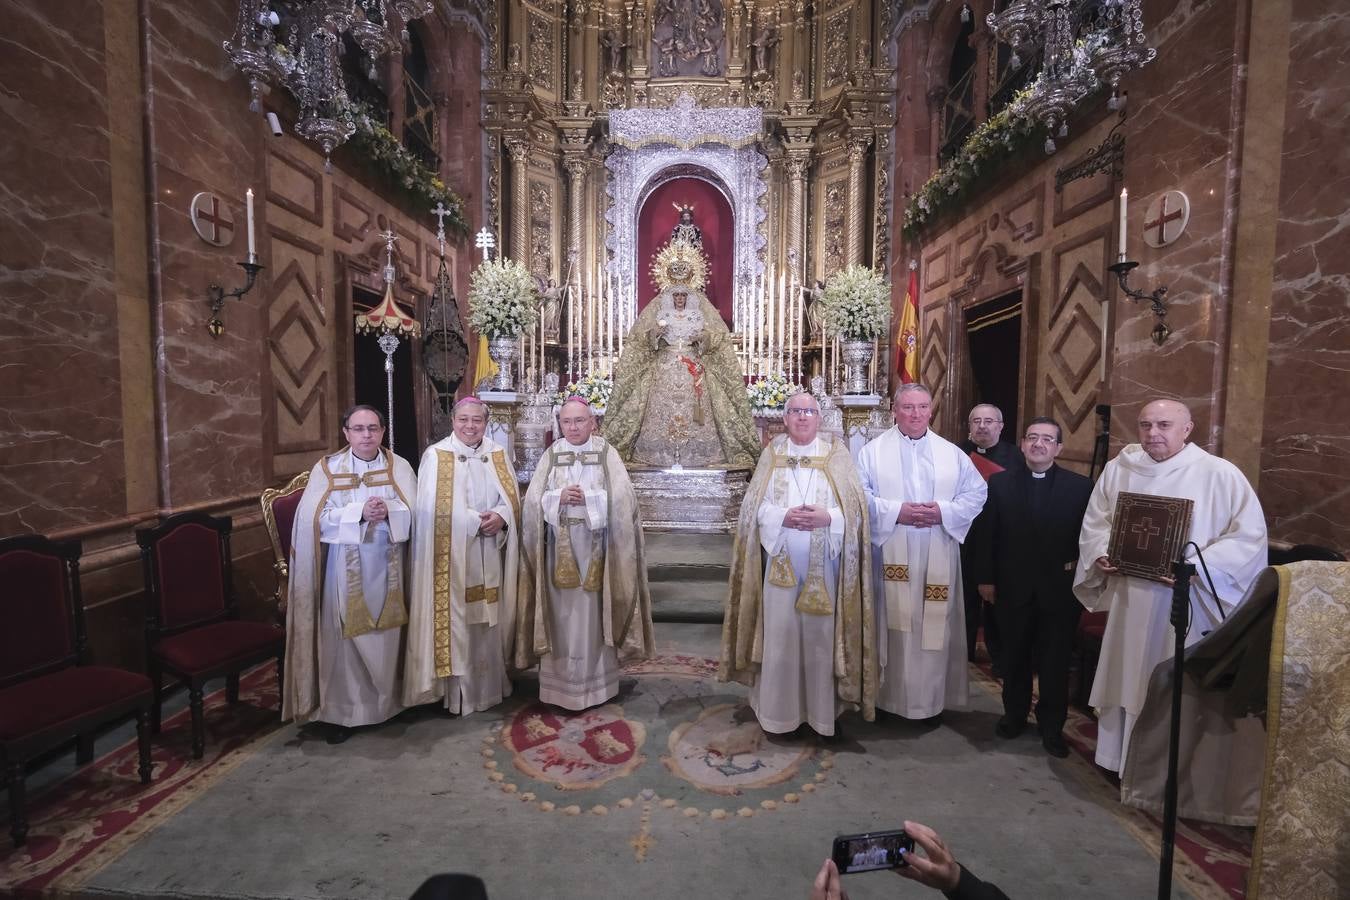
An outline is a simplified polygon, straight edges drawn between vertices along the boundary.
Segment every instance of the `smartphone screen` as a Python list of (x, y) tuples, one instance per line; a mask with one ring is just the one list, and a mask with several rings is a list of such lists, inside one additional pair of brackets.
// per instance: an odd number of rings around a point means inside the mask
[(902, 828), (854, 835), (837, 836), (834, 840), (831, 855), (840, 873), (846, 874), (907, 866), (906, 855), (913, 852), (914, 841)]

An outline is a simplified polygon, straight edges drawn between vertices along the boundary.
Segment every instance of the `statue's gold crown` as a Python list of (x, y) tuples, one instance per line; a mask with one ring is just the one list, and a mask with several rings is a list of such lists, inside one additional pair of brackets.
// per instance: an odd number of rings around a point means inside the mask
[(669, 241), (653, 258), (650, 271), (653, 279), (662, 291), (678, 286), (687, 288), (694, 291), (702, 291), (706, 283), (708, 264), (701, 251), (688, 241), (681, 239)]

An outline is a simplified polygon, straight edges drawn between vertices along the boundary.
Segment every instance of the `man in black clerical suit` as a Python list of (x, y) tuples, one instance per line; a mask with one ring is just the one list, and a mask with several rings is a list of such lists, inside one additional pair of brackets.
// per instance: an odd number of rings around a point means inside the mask
[(1003, 698), (1004, 713), (995, 730), (999, 737), (1015, 738), (1024, 730), (1031, 700), (1033, 671), (1039, 671), (1039, 698), (1035, 712), (1045, 751), (1060, 758), (1069, 754), (1061, 732), (1067, 716), (1069, 663), (1081, 607), (1071, 589), (1079, 550), (1078, 537), (1093, 485), (1089, 479), (1056, 466), (1055, 459), (1062, 450), (1062, 429), (1052, 418), (1036, 417), (1027, 425), (1022, 442), (1026, 463), (994, 475), (988, 482), (989, 494), (981, 517), (985, 527), (974, 551), (978, 590), (985, 603), (993, 604), (1002, 639)]
[[(1000, 440), (1004, 423), (1001, 411), (993, 404), (979, 404), (972, 408), (968, 417), (968, 439), (959, 444), (960, 449), (968, 455), (986, 481), (996, 472), (1022, 465), (1024, 461), (1021, 451), (1014, 445)], [(972, 524), (961, 552), (968, 659), (974, 663), (978, 629), (983, 621), (985, 644), (994, 667), (995, 677), (1001, 676), (1000, 639), (996, 617), (986, 610), (976, 588), (977, 582), (971, 564), (971, 550), (980, 540), (981, 518), (977, 517)]]

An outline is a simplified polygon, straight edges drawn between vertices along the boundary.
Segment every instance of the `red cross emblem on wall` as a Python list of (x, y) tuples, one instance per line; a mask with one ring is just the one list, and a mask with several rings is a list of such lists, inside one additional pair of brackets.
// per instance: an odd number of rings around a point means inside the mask
[(232, 242), (235, 225), (230, 208), (220, 200), (219, 196), (211, 192), (198, 192), (193, 198), (190, 209), (190, 215), (194, 229), (199, 237), (204, 241), (215, 246), (227, 246)]
[(1170, 190), (1155, 198), (1147, 207), (1144, 224), (1144, 240), (1149, 247), (1163, 247), (1177, 240), (1185, 230), (1189, 219), (1190, 206), (1188, 197), (1180, 191)]

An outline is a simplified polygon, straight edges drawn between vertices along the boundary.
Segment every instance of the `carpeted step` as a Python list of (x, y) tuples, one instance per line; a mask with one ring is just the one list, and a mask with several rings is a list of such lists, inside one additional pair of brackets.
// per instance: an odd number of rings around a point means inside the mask
[(652, 598), (654, 622), (671, 622), (722, 623), (727, 588), (726, 577), (715, 579), (651, 580), (650, 587)]
[(729, 572), (731, 557), (732, 537), (727, 535), (666, 533), (646, 534), (644, 545), (649, 581), (654, 582), (720, 581), (725, 585)]

